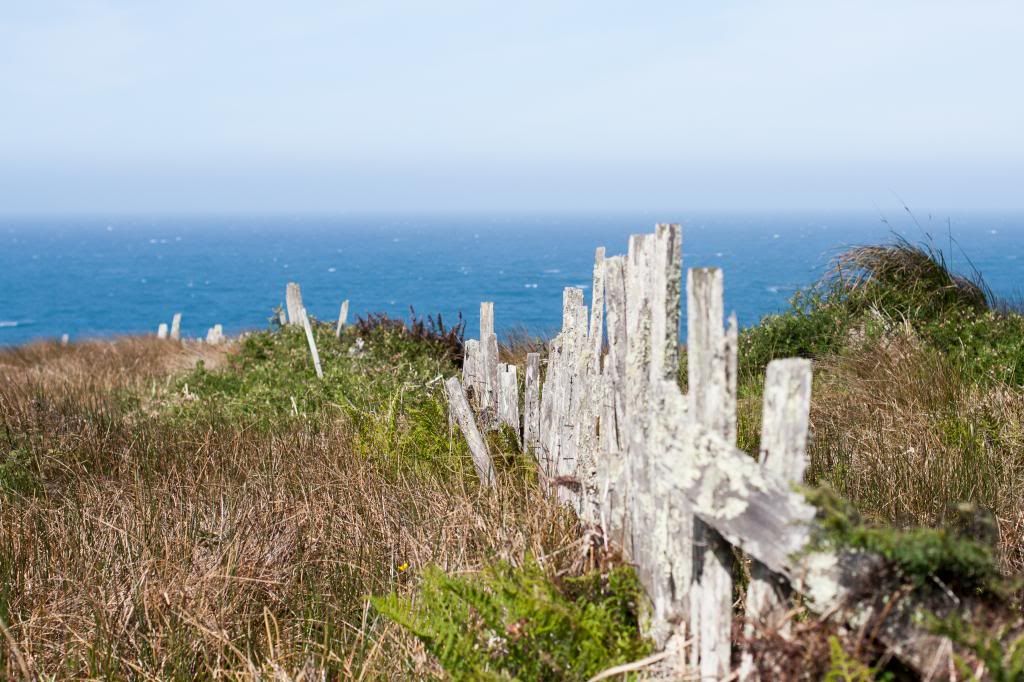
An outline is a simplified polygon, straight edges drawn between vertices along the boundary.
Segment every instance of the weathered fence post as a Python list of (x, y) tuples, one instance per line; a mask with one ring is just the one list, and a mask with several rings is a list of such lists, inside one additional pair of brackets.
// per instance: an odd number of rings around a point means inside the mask
[(180, 340), (181, 336), (181, 323), (182, 315), (180, 312), (173, 315), (170, 330), (170, 338), (173, 340)]
[[(767, 367), (764, 392), (760, 461), (761, 468), (792, 484), (802, 484), (806, 466), (806, 446), (808, 435), (812, 374), (811, 361), (803, 359), (782, 359), (771, 361)], [(791, 590), (783, 577), (771, 571), (755, 559), (751, 566), (751, 577), (745, 599), (746, 635), (751, 636), (755, 623), (776, 629), (784, 625), (783, 618), (788, 610), (787, 603)], [(750, 652), (744, 652), (740, 667), (740, 679), (758, 679)]]
[[(731, 320), (728, 334), (723, 329), (724, 308), (722, 271), (716, 268), (688, 270), (688, 391), (691, 419), (730, 443), (735, 443), (735, 390), (735, 322)], [(694, 571), (690, 612), (692, 636), (691, 665), (698, 668), (703, 679), (724, 679), (729, 675), (731, 651), (732, 581), (733, 551), (714, 529), (698, 519), (694, 521)]]
[(66, 333), (62, 334), (60, 341), (62, 347), (63, 346), (67, 346), (69, 343), (70, 339), (69, 334)]
[(342, 328), (347, 324), (347, 320), (349, 308), (349, 300), (346, 299), (341, 303), (336, 332), (336, 337), (340, 339)]
[(312, 327), (307, 312), (305, 308), (301, 308), (299, 313), (300, 317), (300, 321), (304, 329), (307, 340), (313, 361), (316, 374), (318, 378), (323, 378), (323, 373), (318, 352), (316, 345)]
[(223, 329), (221, 324), (216, 324), (208, 330), (206, 337), (206, 344), (217, 345), (224, 341)]
[(470, 390), (473, 403), (479, 406), (482, 381), (480, 363), (480, 344), (478, 340), (474, 339), (465, 340), (464, 350), (463, 369), (463, 386)]
[(494, 331), (494, 302), (482, 302), (480, 306), (480, 368), (482, 376), (482, 390), (478, 405), (487, 412), (487, 427), (495, 422), (498, 405), (499, 388), (498, 353), (497, 337)]
[(300, 326), (303, 324), (302, 319), (302, 312), (304, 309), (301, 292), (299, 284), (292, 282), (288, 282), (286, 288), (286, 304), (288, 323), (292, 325)]
[(168, 335), (168, 324), (163, 322), (158, 324), (157, 339), (167, 339)]
[(532, 451), (537, 458), (540, 433), (540, 353), (527, 353), (524, 385), (523, 445), (525, 450)]
[(522, 442), (519, 405), (519, 398), (517, 368), (515, 364), (501, 364), (499, 372), (499, 396), (498, 415), (499, 423), (505, 424), (512, 428), (518, 441)]
[(478, 428), (462, 387), (456, 377), (451, 377), (445, 381), (446, 390), (449, 402), (449, 408), (459, 426), (467, 442), (481, 484), (487, 486), (493, 486), (495, 482), (495, 475), (492, 461), (485, 442)]

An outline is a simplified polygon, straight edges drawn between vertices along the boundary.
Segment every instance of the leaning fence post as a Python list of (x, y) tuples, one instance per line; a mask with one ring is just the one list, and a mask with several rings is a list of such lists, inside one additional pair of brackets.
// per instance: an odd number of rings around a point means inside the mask
[[(767, 367), (764, 392), (760, 461), (761, 468), (793, 484), (802, 484), (807, 463), (806, 446), (809, 428), (809, 415), (812, 380), (812, 369), (810, 360), (794, 359), (773, 360)], [(750, 637), (756, 624), (777, 628), (782, 627), (790, 590), (786, 580), (754, 559), (751, 566), (751, 579), (747, 590), (745, 604), (745, 633)], [(744, 651), (740, 666), (740, 678), (748, 680), (758, 679), (751, 653)]]
[(449, 400), (449, 407), (467, 442), (481, 484), (487, 486), (493, 486), (495, 482), (494, 470), (490, 455), (485, 442), (477, 426), (461, 385), (456, 377), (451, 377), (445, 381), (446, 392)]
[(539, 442), (540, 412), (540, 353), (527, 353), (524, 385), (523, 443), (525, 451), (533, 450), (535, 456), (538, 456), (537, 450)]
[(180, 312), (173, 315), (170, 331), (170, 338), (173, 340), (180, 340), (180, 331), (182, 315)]
[(288, 282), (286, 288), (286, 304), (288, 323), (292, 325), (302, 326), (302, 313), (304, 309), (301, 292), (299, 284), (292, 282)]
[(161, 322), (158, 327), (157, 336), (158, 339), (166, 339), (168, 336), (168, 327), (167, 323)]
[(349, 301), (346, 299), (341, 303), (339, 315), (336, 332), (336, 337), (340, 338), (342, 329), (347, 323), (348, 312), (349, 308)]
[(317, 377), (323, 379), (323, 374), (319, 356), (315, 341), (311, 324), (307, 312), (305, 308), (300, 308), (300, 321), (304, 329), (312, 357)]
[[(731, 322), (728, 334), (723, 328), (724, 292), (722, 271), (716, 268), (688, 270), (688, 341), (687, 345), (690, 409), (693, 421), (733, 444), (735, 436), (735, 377), (729, 374), (735, 372), (735, 326)], [(702, 678), (723, 679), (729, 676), (731, 651), (732, 578), (733, 551), (719, 533), (698, 518), (693, 525), (695, 554), (691, 612), (692, 636), (696, 642), (691, 650), (691, 664), (698, 666)]]

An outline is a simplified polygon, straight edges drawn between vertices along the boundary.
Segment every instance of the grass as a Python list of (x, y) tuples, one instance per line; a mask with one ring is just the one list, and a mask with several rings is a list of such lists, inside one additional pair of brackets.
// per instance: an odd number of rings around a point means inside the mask
[[(575, 519), (539, 491), (530, 460), (516, 453), (509, 434), (490, 434), (500, 478), (496, 490), (481, 490), (461, 438), (449, 430), (441, 378), (459, 372), (461, 327), (415, 316), (408, 324), (378, 316), (358, 321), (337, 338), (331, 325), (313, 325), (326, 377), (316, 380), (303, 333), (291, 327), (256, 333), (223, 347), (135, 338), (61, 346), (48, 342), (0, 351), (0, 640), (0, 671), (9, 676), (94, 679), (155, 678), (409, 679), (498, 674), (526, 679), (580, 677), (644, 653), (630, 571), (594, 545)], [(881, 553), (910, 577), (977, 584), (1024, 570), (1024, 318), (993, 299), (980, 280), (955, 276), (937, 251), (900, 243), (849, 252), (825, 281), (796, 297), (791, 309), (741, 333), (738, 442), (747, 452), (758, 450), (764, 366), (773, 358), (797, 355), (815, 359), (807, 484), (826, 485), (844, 499), (842, 542)], [(758, 657), (795, 674), (866, 676), (880, 653), (828, 624), (792, 622), (799, 641), (761, 632)], [(522, 364), (527, 352), (544, 352), (543, 342), (520, 329), (501, 349), (502, 360)], [(975, 659), (997, 660), (999, 640), (981, 632)], [(487, 651), (492, 645), (511, 652), (498, 663)]]

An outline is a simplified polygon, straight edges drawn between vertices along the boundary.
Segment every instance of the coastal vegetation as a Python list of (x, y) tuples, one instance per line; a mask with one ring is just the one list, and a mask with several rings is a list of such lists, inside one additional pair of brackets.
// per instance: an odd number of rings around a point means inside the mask
[[(530, 455), (521, 454), (509, 434), (490, 434), (499, 484), (481, 489), (462, 437), (449, 426), (442, 379), (460, 372), (462, 326), (414, 316), (407, 322), (374, 315), (336, 333), (329, 324), (313, 325), (325, 378), (315, 378), (302, 329), (276, 326), (221, 346), (135, 338), (74, 344), (41, 343), (0, 351), (0, 667), (8, 677), (90, 678), (469, 679), (582, 679), (649, 655), (652, 645), (641, 633), (646, 607), (633, 572), (618, 553), (540, 489)], [(1021, 669), (1019, 576), (1024, 562), (1024, 316), (994, 297), (979, 278), (954, 274), (937, 248), (900, 243), (849, 250), (819, 284), (796, 295), (790, 308), (740, 333), (739, 445), (748, 452), (758, 452), (764, 369), (771, 359), (796, 356), (814, 359), (807, 497), (820, 507), (827, 545), (870, 549), (888, 561), (898, 580), (986, 598), (992, 605), (984, 617), (936, 618), (933, 628), (955, 637), (961, 670), (984, 679), (1018, 679)], [(844, 680), (906, 675), (870, 637), (794, 611), (787, 631), (744, 631), (739, 588), (735, 634), (763, 669), (794, 678)], [(506, 338), (503, 360), (518, 363), (544, 344), (521, 331)]]

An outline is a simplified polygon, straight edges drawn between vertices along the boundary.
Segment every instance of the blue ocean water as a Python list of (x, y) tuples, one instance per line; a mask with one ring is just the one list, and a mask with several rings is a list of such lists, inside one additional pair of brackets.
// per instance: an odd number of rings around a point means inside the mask
[(312, 217), (116, 217), (0, 218), (0, 346), (69, 334), (72, 339), (155, 332), (158, 325), (182, 311), (184, 335), (201, 336), (216, 322), (229, 334), (265, 327), (274, 307), (283, 303), (286, 282), (299, 281), (308, 310), (318, 319), (335, 320), (341, 299), (351, 299), (351, 316), (374, 312), (406, 317), (411, 305), (419, 313), (441, 313), (450, 323), (462, 312), (475, 335), (479, 301), (494, 300), (498, 333), (520, 326), (541, 334), (555, 332), (560, 322), (562, 287), (581, 286), (589, 291), (594, 248), (603, 244), (611, 255), (625, 252), (629, 233), (652, 231), (655, 221), (678, 221), (684, 224), (684, 267), (719, 266), (725, 271), (727, 309), (736, 311), (742, 326), (756, 323), (763, 315), (782, 309), (795, 290), (816, 281), (830, 260), (847, 245), (884, 242), (899, 234), (914, 242), (925, 240), (927, 232), (951, 256), (955, 268), (970, 272), (972, 262), (998, 294), (1017, 298), (1024, 286), (1024, 214), (980, 214), (914, 217), (900, 212), (887, 217), (874, 213), (697, 213), (672, 214), (552, 215), (392, 215)]

